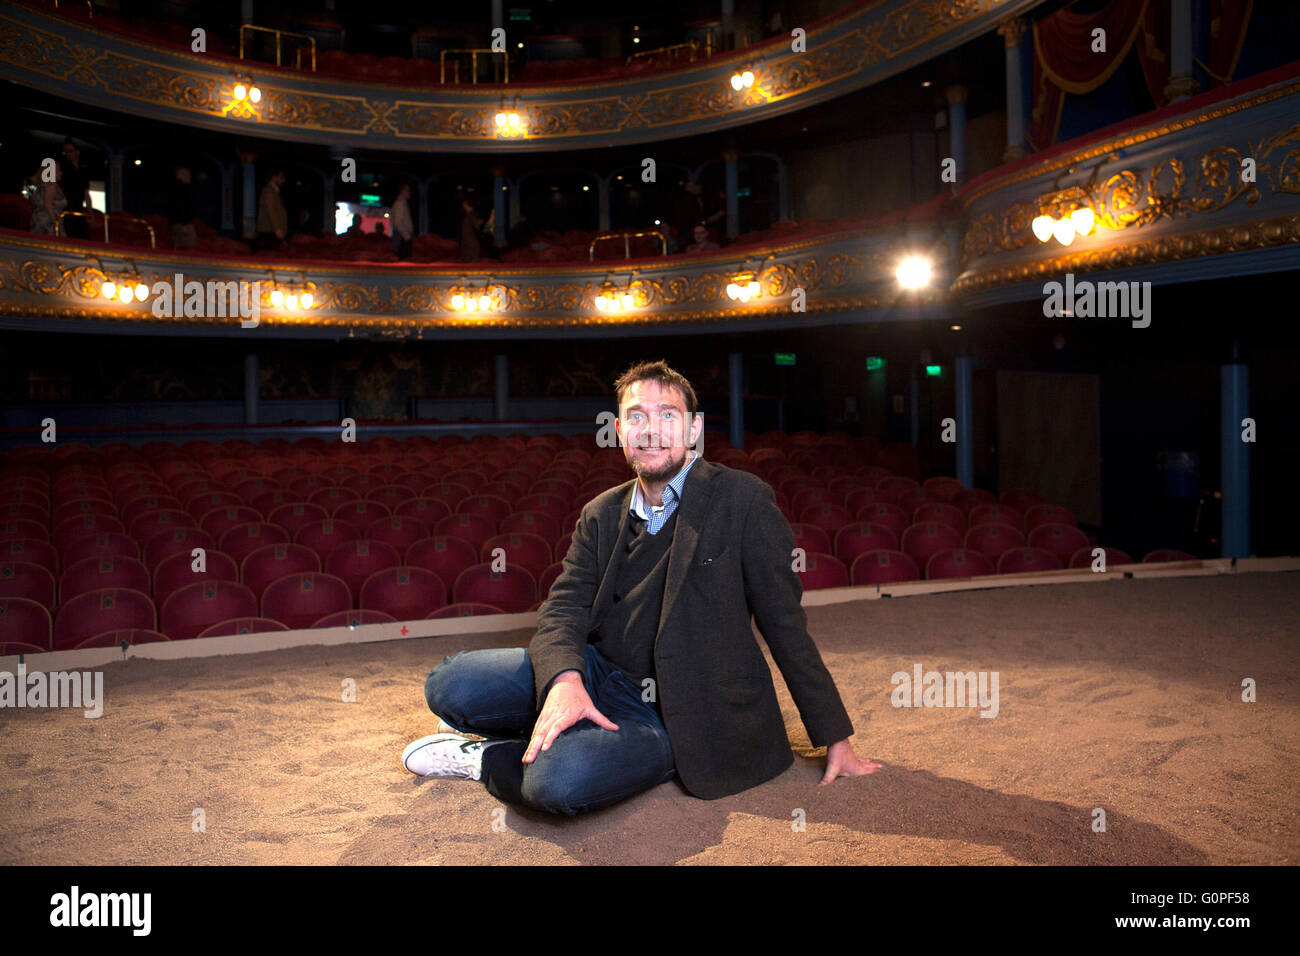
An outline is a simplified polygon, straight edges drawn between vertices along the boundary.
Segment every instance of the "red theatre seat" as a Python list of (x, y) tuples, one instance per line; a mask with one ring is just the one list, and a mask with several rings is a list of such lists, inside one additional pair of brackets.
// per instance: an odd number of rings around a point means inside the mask
[(51, 616), (49, 611), (38, 602), (25, 598), (0, 596), (0, 655), (51, 650)]
[(940, 552), (962, 546), (962, 534), (948, 525), (935, 522), (926, 522), (913, 525), (906, 529), (900, 539), (900, 549), (914, 560), (918, 567), (924, 567), (931, 557)]
[(135, 628), (156, 630), (157, 620), (154, 604), (144, 592), (123, 588), (107, 588), (84, 593), (62, 604), (55, 621), (54, 634), (54, 649), (69, 649), (75, 647), (88, 638), (113, 630)]
[(143, 564), (134, 558), (122, 556), (95, 556), (80, 560), (66, 569), (60, 578), (59, 593), (61, 602), (65, 603), (85, 592), (107, 588), (129, 588), (148, 595), (151, 590), (150, 574)]
[(210, 637), (231, 636), (272, 632), (280, 632), (290, 630), (285, 625), (278, 621), (254, 616), (248, 616), (220, 622), (207, 627), (199, 636), (205, 638)]
[(536, 578), (552, 561), (552, 550), (548, 541), (535, 534), (524, 533), (497, 534), (484, 542), (480, 549), (479, 556), (482, 561), (490, 563), (496, 559), (494, 553), (498, 548), (503, 551), (506, 566), (519, 566), (525, 568)]
[(849, 572), (843, 563), (830, 554), (811, 552), (805, 555), (806, 569), (798, 573), (804, 590), (815, 590), (849, 585)]
[(280, 621), (290, 629), (309, 628), (325, 616), (351, 609), (352, 599), (348, 584), (342, 579), (331, 574), (308, 572), (282, 578), (268, 586), (262, 597), (262, 615)]
[(1005, 552), (998, 560), (997, 568), (998, 574), (1011, 574), (1062, 569), (1063, 563), (1056, 555), (1042, 549), (1027, 546), (1013, 548)]
[(856, 558), (851, 569), (851, 580), (853, 585), (876, 585), (920, 580), (921, 574), (914, 560), (903, 552), (883, 549), (865, 553)]
[(364, 539), (359, 539), (347, 543), (329, 552), (324, 561), (324, 569), (328, 573), (345, 581), (355, 599), (351, 604), (359, 607), (360, 590), (366, 579), (376, 572), (401, 565), (401, 559), (398, 550), (383, 542)]
[(996, 574), (996, 569), (993, 563), (980, 552), (963, 548), (955, 548), (937, 553), (930, 558), (926, 565), (925, 574), (926, 579), (951, 579)]
[(496, 526), (494, 521), (486, 516), (467, 513), (456, 513), (439, 520), (432, 529), (434, 535), (455, 537), (470, 543), (478, 554), (484, 541), (496, 534)]
[(452, 513), (451, 508), (444, 502), (439, 499), (426, 497), (415, 497), (407, 500), (398, 505), (394, 511), (395, 516), (412, 517), (430, 527), (442, 518)]
[(370, 539), (380, 541), (393, 547), (400, 552), (405, 552), (412, 544), (429, 536), (428, 526), (416, 518), (393, 515), (377, 519), (367, 528), (366, 537)]
[(1078, 550), (1089, 545), (1088, 536), (1075, 526), (1066, 524), (1041, 524), (1033, 529), (1028, 536), (1027, 542), (1030, 547), (1043, 549), (1052, 553), (1060, 560), (1063, 567), (1067, 565), (1072, 555)]
[(169, 596), (161, 611), (161, 629), (172, 641), (197, 637), (213, 624), (239, 617), (254, 617), (258, 614), (257, 599), (250, 589), (236, 582), (211, 580), (193, 583), (179, 589)]
[(248, 522), (229, 529), (220, 538), (219, 548), (238, 562), (242, 562), (249, 554), (269, 544), (289, 542), (288, 532), (278, 526), (260, 522)]
[[(1071, 556), (1068, 566), (1072, 568), (1088, 568), (1092, 567), (1094, 560), (1093, 552), (1096, 547), (1090, 544), (1079, 549)], [(1104, 563), (1107, 570), (1115, 566), (1131, 564), (1135, 563), (1131, 556), (1119, 549), (1104, 547)]]
[(57, 575), (59, 567), (57, 550), (47, 541), (32, 539), (11, 539), (0, 543), (0, 560), (37, 564), (45, 568), (53, 575)]
[(949, 525), (961, 535), (965, 535), (968, 525), (966, 515), (956, 506), (941, 502), (929, 502), (919, 506), (913, 513), (913, 523), (936, 522)]
[(439, 535), (423, 539), (407, 548), (404, 564), (408, 566), (419, 567), (436, 573), (450, 591), (460, 573), (477, 562), (477, 555), (472, 545), (458, 538)]
[(176, 553), (160, 561), (154, 571), (153, 580), (153, 594), (156, 606), (162, 607), (174, 592), (188, 585), (208, 580), (239, 582), (238, 566), (231, 557), (217, 550), (209, 550), (205, 552), (202, 572), (194, 570), (194, 559), (189, 551)]
[(507, 614), (527, 611), (537, 599), (537, 589), (535, 577), (522, 566), (509, 566), (502, 572), (493, 571), (491, 563), (479, 563), (468, 568), (459, 575), (453, 587), (453, 602), (458, 603), (480, 603), (497, 607)]
[(1022, 547), (1026, 544), (1024, 534), (1014, 526), (998, 522), (973, 526), (965, 535), (964, 544), (965, 548), (977, 551), (982, 554), (995, 564), (1006, 551), (1016, 547)]
[(530, 511), (515, 511), (501, 520), (498, 525), (500, 533), (526, 533), (536, 535), (548, 542), (554, 542), (560, 535), (560, 519), (542, 512)]
[(282, 528), (293, 538), (301, 529), (313, 523), (327, 519), (329, 515), (322, 505), (303, 502), (294, 502), (280, 505), (267, 514), (267, 522)]
[(398, 621), (421, 620), (447, 603), (445, 586), (439, 576), (433, 572), (420, 567), (403, 566), (380, 571), (370, 576), (362, 586), (360, 596), (361, 609), (377, 610), (389, 614)]
[(1030, 506), (1025, 513), (1025, 527), (1027, 532), (1031, 532), (1037, 527), (1047, 524), (1059, 524), (1077, 526), (1077, 519), (1069, 510), (1059, 506), (1048, 504)]
[(332, 613), (319, 619), (311, 626), (315, 628), (348, 626), (353, 627), (361, 625), (381, 623), (397, 623), (397, 619), (391, 615), (383, 612), (371, 609), (351, 609)]
[(7, 561), (0, 564), (0, 597), (15, 597), (33, 600), (50, 610), (55, 608), (56, 592), (55, 579), (48, 569), (38, 564), (16, 561)]
[(192, 554), (194, 549), (201, 548), (209, 552), (216, 549), (216, 543), (210, 535), (198, 528), (179, 528), (171, 531), (164, 532), (148, 540), (144, 545), (143, 560), (147, 568), (156, 569), (164, 559), (179, 553)]
[(268, 586), (274, 582), (289, 575), (310, 572), (319, 572), (321, 568), (320, 558), (314, 550), (303, 545), (280, 542), (260, 548), (245, 557), (240, 568), (240, 581), (260, 599)]
[(868, 522), (855, 522), (842, 528), (836, 536), (834, 548), (834, 554), (847, 568), (851, 568), (853, 563), (859, 555), (875, 550), (898, 550), (898, 539), (892, 530), (885, 526)]
[(330, 519), (309, 524), (295, 534), (295, 542), (314, 549), (322, 559), (337, 547), (362, 537), (362, 531), (350, 522)]

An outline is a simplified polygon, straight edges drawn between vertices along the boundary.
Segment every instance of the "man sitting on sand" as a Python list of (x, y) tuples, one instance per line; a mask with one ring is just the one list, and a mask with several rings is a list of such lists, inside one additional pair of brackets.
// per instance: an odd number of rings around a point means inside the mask
[(688, 455), (704, 429), (693, 387), (663, 361), (634, 365), (615, 382), (619, 413), (616, 432), (635, 479), (601, 493), (582, 509), (562, 571), (539, 612), (538, 628), (528, 648), (485, 649), (448, 656), (427, 676), (426, 702), (439, 719), (438, 732), (409, 744), (401, 760), (411, 773), (483, 780), (491, 794), (506, 802), (570, 816), (612, 804), (678, 776), (687, 792), (707, 800), (734, 794), (773, 778), (792, 765), (793, 757), (769, 668), (750, 627), (751, 613), (781, 671), (814, 746), (828, 746), (824, 786), (839, 777), (868, 774), (880, 766), (857, 757), (848, 741), (854, 730), (836, 688), (809, 635), (800, 601), (802, 586), (792, 566), (795, 539), (769, 485), (755, 475)]

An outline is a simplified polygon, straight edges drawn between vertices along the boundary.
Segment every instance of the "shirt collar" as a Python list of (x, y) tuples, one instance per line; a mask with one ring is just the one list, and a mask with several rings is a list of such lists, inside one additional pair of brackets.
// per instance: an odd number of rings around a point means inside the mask
[[(664, 491), (664, 507), (668, 506), (670, 492), (672, 500), (680, 502), (687, 473), (699, 456), (688, 456), (687, 460), (674, 478), (670, 480)], [(643, 499), (639, 478), (635, 482), (633, 499), (631, 512), (644, 520), (649, 520), (648, 509)]]

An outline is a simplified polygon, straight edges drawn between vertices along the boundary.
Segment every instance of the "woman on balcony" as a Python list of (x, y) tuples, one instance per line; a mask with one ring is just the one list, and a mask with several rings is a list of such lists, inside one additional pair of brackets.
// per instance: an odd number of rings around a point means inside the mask
[(62, 178), (62, 170), (58, 163), (53, 165), (55, 181), (51, 182), (42, 181), (42, 175), (38, 173), (36, 179), (38, 192), (33, 200), (35, 207), (30, 224), (30, 230), (35, 233), (55, 235), (60, 216), (67, 207), (68, 202), (59, 182)]

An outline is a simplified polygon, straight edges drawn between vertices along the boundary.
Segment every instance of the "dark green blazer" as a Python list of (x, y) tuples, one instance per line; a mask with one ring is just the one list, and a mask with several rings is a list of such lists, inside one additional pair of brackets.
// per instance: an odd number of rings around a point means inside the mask
[[(785, 771), (794, 761), (772, 678), (751, 626), (751, 614), (784, 679), (814, 746), (825, 746), (853, 735), (853, 726), (830, 675), (807, 631), (800, 580), (791, 567), (796, 540), (768, 484), (755, 475), (701, 459), (688, 471), (679, 505), (654, 653), (658, 698), (682, 785), (692, 794), (709, 800), (746, 790)], [(611, 604), (615, 582), (614, 548), (626, 535), (635, 482), (634, 478), (597, 496), (582, 509), (561, 573), (540, 610), (537, 631), (529, 647), (539, 711), (555, 675), (577, 669), (586, 679), (585, 642)]]

